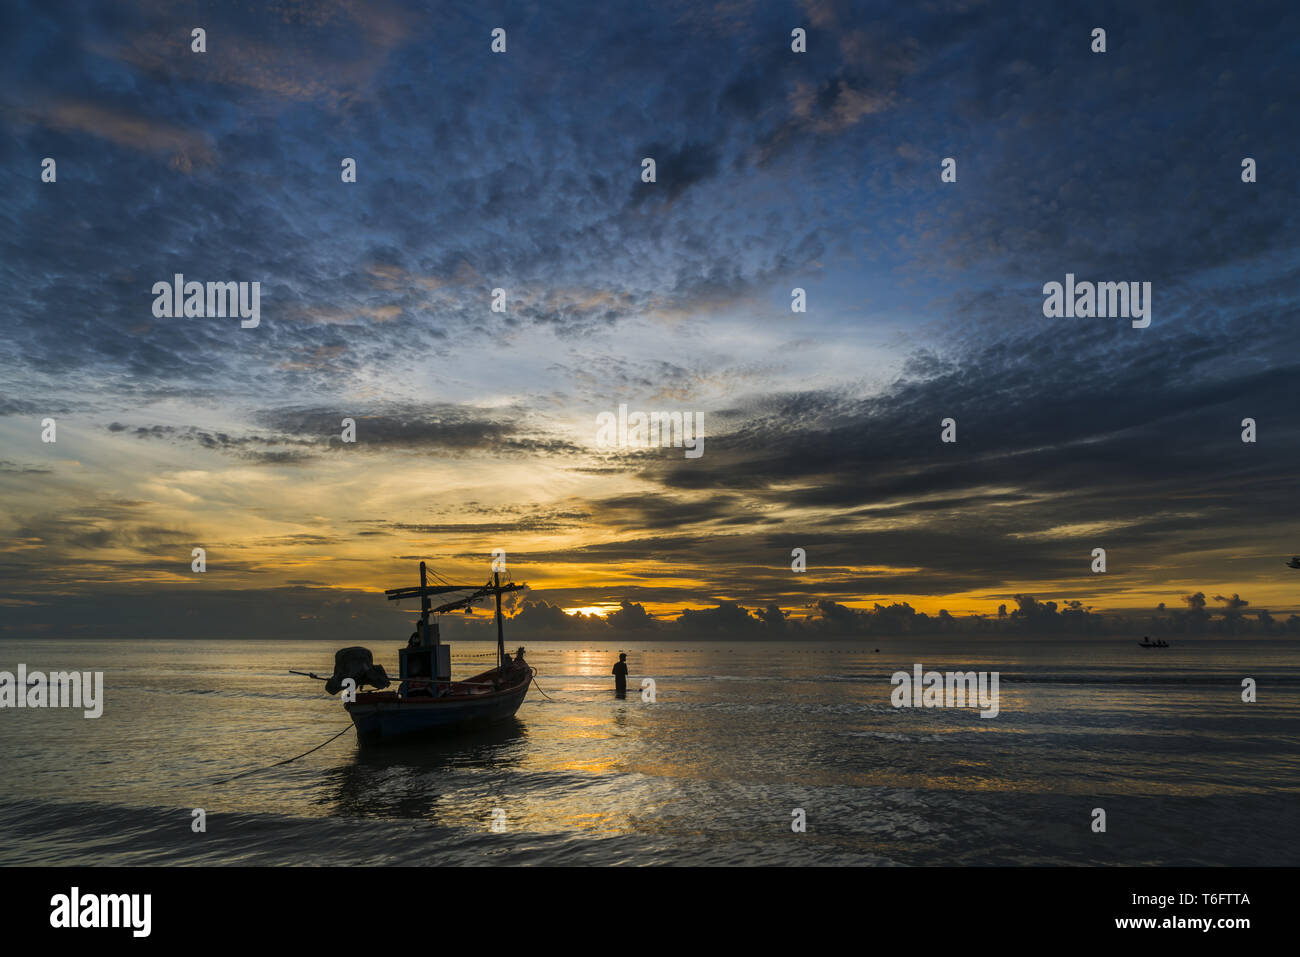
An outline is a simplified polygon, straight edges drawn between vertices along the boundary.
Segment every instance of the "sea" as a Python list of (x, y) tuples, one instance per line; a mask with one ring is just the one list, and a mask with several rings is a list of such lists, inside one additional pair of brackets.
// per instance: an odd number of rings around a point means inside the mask
[[(1132, 638), (1041, 637), (1013, 640), (910, 638), (833, 642), (536, 642), (526, 652), (538, 675), (515, 720), (472, 735), (384, 747), (359, 746), (340, 701), (289, 669), (330, 674), (337, 641), (1, 640), (0, 671), (101, 671), (104, 676), (104, 712), (96, 719), (72, 709), (0, 709), (0, 865), (751, 865), (772, 866), (1187, 865), (1300, 865), (1300, 641), (1254, 639), (1175, 639), (1167, 649), (1144, 649)], [(924, 671), (998, 672), (1000, 701), (995, 718), (970, 707), (893, 707), (893, 673)], [(494, 664), (494, 644), (453, 642), (453, 673), (465, 678)], [(616, 698), (610, 671), (620, 651), (628, 653), (630, 691)], [(374, 641), (375, 659), (395, 675), (398, 644)], [(1255, 701), (1243, 701), (1244, 680), (1253, 681)]]

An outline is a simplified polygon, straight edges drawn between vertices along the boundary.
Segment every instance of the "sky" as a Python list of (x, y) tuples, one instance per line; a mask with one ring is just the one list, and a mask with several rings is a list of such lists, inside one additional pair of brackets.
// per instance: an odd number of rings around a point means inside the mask
[[(1050, 601), (1122, 616), (1200, 606), (1284, 615), (1300, 608), (1300, 574), (1283, 563), (1300, 549), (1300, 353), (1297, 183), (1300, 8), (1291, 3), (775, 2), (402, 4), (386, 0), (212, 4), (137, 0), (115, 4), (5, 3), (0, 19), (0, 635), (363, 637), (405, 628), (381, 590), (416, 583), (418, 559), (455, 583), (485, 581), (494, 548), (530, 590), (509, 606), (542, 632), (563, 633), (568, 611), (612, 616), (574, 629), (669, 623), (703, 637), (897, 606), (929, 616), (992, 616)], [(1151, 282), (1151, 322), (1044, 316), (1044, 285), (1080, 281)], [(260, 282), (260, 319), (155, 316), (153, 286), (178, 274), (200, 282)], [(705, 451), (601, 446), (597, 418), (620, 408), (699, 415)], [(940, 441), (943, 419), (956, 420), (956, 442)], [(956, 182), (941, 181), (943, 159), (956, 160)]]

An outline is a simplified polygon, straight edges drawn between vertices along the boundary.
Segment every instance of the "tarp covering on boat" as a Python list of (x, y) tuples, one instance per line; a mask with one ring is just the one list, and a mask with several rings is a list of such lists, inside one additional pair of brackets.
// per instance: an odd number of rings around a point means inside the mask
[(326, 691), (334, 695), (344, 688), (344, 679), (353, 678), (358, 689), (367, 684), (380, 689), (388, 687), (391, 683), (382, 665), (374, 665), (371, 650), (360, 646), (353, 646), (338, 650), (335, 655), (334, 675), (325, 684)]

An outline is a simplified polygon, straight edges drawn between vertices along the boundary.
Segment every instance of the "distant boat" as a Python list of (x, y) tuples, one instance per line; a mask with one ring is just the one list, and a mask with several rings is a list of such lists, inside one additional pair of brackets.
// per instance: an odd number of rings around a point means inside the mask
[[(348, 647), (336, 653), (334, 675), (327, 680), (326, 690), (334, 695), (352, 680), (355, 696), (344, 704), (361, 741), (385, 741), (425, 734), (453, 734), (512, 719), (525, 698), (534, 670), (520, 658), (510, 661), (504, 650), (501, 595), (527, 586), (501, 583), (499, 572), (482, 587), (449, 585), (429, 587), (424, 562), (420, 563), (420, 586), (386, 590), (388, 600), (420, 597), (421, 613), (418, 630), (399, 654), (399, 690), (383, 691), (392, 684), (382, 666), (374, 665), (368, 648)], [(464, 608), (488, 597), (495, 597), (498, 638), (497, 666), (460, 682), (451, 679), (450, 646), (441, 643), (437, 623), (430, 624), (428, 615)], [(465, 597), (431, 609), (430, 595), (474, 589)], [(360, 691), (366, 683), (380, 690)], [(315, 674), (292, 672), (323, 680)]]
[(1288, 567), (1295, 569), (1300, 569), (1300, 556), (1293, 556), (1291, 560), (1287, 564)]
[(1169, 647), (1169, 643), (1161, 639), (1155, 642), (1151, 642), (1148, 636), (1144, 636), (1143, 640), (1139, 644), (1140, 647), (1149, 648), (1165, 648)]

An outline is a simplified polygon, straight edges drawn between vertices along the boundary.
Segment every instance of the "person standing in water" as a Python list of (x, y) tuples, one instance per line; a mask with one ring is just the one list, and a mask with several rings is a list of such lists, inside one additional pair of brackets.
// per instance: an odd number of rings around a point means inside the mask
[(613, 666), (612, 673), (615, 678), (615, 688), (616, 694), (622, 695), (626, 693), (628, 669), (626, 663), (626, 653), (620, 653), (618, 662)]

